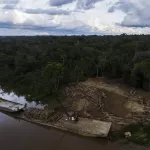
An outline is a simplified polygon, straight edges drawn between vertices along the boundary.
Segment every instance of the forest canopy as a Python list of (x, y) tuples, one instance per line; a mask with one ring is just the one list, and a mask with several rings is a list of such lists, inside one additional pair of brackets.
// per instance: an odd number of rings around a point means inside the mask
[(77, 82), (85, 80), (89, 77), (98, 77), (103, 76), (111, 78), (122, 78), (124, 82), (128, 84), (132, 84), (137, 87), (143, 88), (146, 90), (150, 90), (150, 41), (149, 43), (150, 35), (126, 35), (124, 34), (119, 36), (95, 36), (97, 35), (89, 36), (45, 36), (23, 37), (0, 37), (0, 85), (14, 90), (17, 94), (29, 96), (38, 100), (46, 100), (57, 93), (59, 88), (63, 85), (68, 83)]

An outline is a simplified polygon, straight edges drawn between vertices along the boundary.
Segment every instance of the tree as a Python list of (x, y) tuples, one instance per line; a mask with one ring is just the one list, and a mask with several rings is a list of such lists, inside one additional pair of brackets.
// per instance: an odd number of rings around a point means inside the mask
[[(104, 69), (108, 61), (107, 60), (105, 56), (101, 55), (97, 57), (99, 58), (96, 59), (96, 68), (97, 72), (96, 70), (97, 77), (98, 79), (99, 75), (100, 73), (102, 77), (103, 75)], [(99, 72), (99, 70), (100, 70), (100, 71)]]
[(40, 36), (30, 37), (0, 37), (0, 85), (3, 86), (8, 87), (18, 93), (25, 95), (29, 92), (32, 97), (37, 97), (41, 100), (49, 99), (49, 97), (55, 93), (58, 93), (59, 86), (72, 82), (79, 82), (84, 80), (89, 77), (100, 76), (106, 76), (112, 78), (124, 78), (125, 83), (130, 83), (129, 80), (133, 76), (132, 82), (135, 80), (142, 88), (144, 83), (149, 83), (149, 71), (150, 51), (150, 43), (149, 41), (150, 35), (133, 35), (129, 36), (124, 34), (120, 36), (50, 36), (44, 37)]
[(132, 74), (133, 84), (138, 87), (143, 88), (143, 87), (145, 80), (149, 83), (150, 83), (150, 59), (149, 61), (147, 60), (145, 61), (143, 61), (139, 63), (135, 64), (134, 68), (132, 72)]
[(60, 84), (60, 80), (63, 79), (64, 69), (63, 65), (59, 63), (55, 62), (51, 63), (47, 63), (49, 64), (44, 68), (43, 75), (43, 79), (45, 84), (48, 85), (48, 86), (51, 90), (56, 91), (58, 90)]

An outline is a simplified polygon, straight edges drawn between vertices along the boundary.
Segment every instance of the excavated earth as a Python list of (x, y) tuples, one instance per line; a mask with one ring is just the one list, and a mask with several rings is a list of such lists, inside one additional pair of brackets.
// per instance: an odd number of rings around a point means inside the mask
[(88, 79), (87, 81), (78, 83), (79, 84), (74, 84), (70, 85), (65, 88), (66, 99), (64, 102), (64, 106), (71, 112), (77, 112), (79, 116), (88, 118), (92, 118), (104, 121), (112, 122), (112, 126), (111, 130), (116, 131), (121, 129), (127, 125), (134, 123), (142, 122), (146, 123), (150, 123), (150, 93), (140, 90), (130, 88), (122, 84), (114, 83), (107, 81), (109, 80), (105, 80), (102, 78), (98, 78), (100, 79)]

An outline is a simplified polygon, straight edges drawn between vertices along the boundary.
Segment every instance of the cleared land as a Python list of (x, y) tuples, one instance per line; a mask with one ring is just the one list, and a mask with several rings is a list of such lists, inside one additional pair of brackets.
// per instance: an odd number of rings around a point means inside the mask
[(113, 122), (112, 123), (112, 131), (116, 131), (121, 129), (130, 124), (132, 124), (140, 122), (149, 123), (150, 121), (150, 93), (130, 87), (112, 80), (108, 80), (104, 78), (99, 78), (97, 79), (88, 79), (87, 81), (76, 84), (71, 85), (65, 88), (66, 99), (64, 103), (65, 107), (69, 110), (67, 111), (72, 111), (76, 112), (80, 115), (79, 116), (97, 119), (103, 121)]

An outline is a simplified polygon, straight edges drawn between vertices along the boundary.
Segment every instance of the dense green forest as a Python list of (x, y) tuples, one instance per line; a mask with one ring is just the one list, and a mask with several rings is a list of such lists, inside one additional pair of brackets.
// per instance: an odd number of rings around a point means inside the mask
[(17, 94), (21, 95), (25, 95), (29, 98), (34, 98), (42, 101), (49, 99), (51, 96), (56, 95), (60, 86), (68, 83), (77, 82), (85, 80), (89, 77), (94, 77), (105, 76), (111, 78), (123, 78), (124, 83), (131, 84), (137, 87), (142, 88), (149, 90), (150, 86), (150, 35), (133, 35), (129, 36), (125, 34), (118, 36), (46, 36), (24, 37), (0, 37), (0, 84), (2, 88), (6, 87), (14, 90)]

